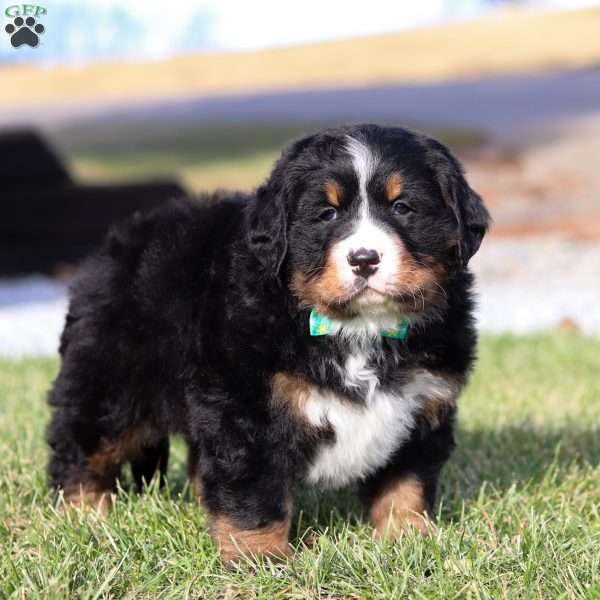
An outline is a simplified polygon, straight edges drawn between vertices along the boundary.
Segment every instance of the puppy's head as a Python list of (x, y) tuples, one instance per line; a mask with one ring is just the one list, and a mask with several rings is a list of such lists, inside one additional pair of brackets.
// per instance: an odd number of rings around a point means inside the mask
[(417, 314), (445, 303), (444, 284), (452, 274), (464, 269), (479, 246), (488, 226), (489, 216), (480, 198), (468, 185), (458, 162), (443, 145), (431, 139), (400, 128), (384, 128), (372, 125), (361, 125), (325, 131), (298, 141), (285, 150), (265, 185), (259, 188), (251, 216), (249, 244), (268, 275), (286, 277), (293, 293), (302, 305), (317, 308), (320, 312), (339, 318), (379, 312)]

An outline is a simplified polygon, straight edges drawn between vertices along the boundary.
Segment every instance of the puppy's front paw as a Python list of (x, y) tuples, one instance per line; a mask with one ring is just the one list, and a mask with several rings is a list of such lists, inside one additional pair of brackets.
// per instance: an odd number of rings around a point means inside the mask
[(374, 536), (379, 539), (397, 539), (402, 533), (416, 530), (424, 535), (431, 535), (435, 533), (436, 527), (427, 513), (418, 513), (405, 510), (398, 510), (392, 509), (386, 518), (375, 523)]
[(435, 531), (435, 526), (430, 517), (429, 507), (425, 498), (423, 484), (415, 477), (410, 476), (390, 481), (384, 486), (379, 494), (374, 499), (370, 509), (370, 516), (375, 528), (375, 537), (382, 539), (394, 539), (400, 536), (403, 532), (415, 529), (425, 535), (429, 535)]

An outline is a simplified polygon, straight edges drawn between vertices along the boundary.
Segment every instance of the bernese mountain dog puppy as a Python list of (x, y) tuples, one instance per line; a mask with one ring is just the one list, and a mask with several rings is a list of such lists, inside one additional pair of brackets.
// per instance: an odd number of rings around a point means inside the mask
[(467, 267), (488, 227), (489, 216), (479, 196), (467, 185), (462, 168), (446, 147), (431, 138), (401, 128), (360, 125), (326, 130), (292, 143), (283, 153), (266, 182), (253, 195), (219, 193), (201, 200), (180, 200), (135, 217), (110, 231), (101, 249), (84, 264), (74, 282), (60, 349), (62, 364), (48, 399), (54, 411), (47, 435), (50, 447), (49, 478), (69, 505), (107, 508), (123, 465), (130, 461), (134, 480), (140, 486), (166, 471), (171, 434), (182, 434), (189, 447), (189, 474), (194, 490), (208, 513), (212, 536), (225, 562), (246, 554), (287, 556), (293, 492), (301, 483), (333, 488), (354, 485), (379, 536), (398, 536), (406, 527), (428, 530), (439, 472), (451, 453), (456, 402), (474, 360), (476, 334), (473, 321), (472, 276)]

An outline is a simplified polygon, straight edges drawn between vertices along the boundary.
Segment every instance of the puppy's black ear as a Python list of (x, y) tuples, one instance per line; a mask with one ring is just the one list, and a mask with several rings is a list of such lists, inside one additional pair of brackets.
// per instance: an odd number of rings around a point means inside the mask
[(452, 209), (457, 220), (459, 236), (457, 251), (457, 261), (463, 268), (467, 265), (470, 259), (478, 250), (482, 240), (489, 227), (491, 218), (480, 196), (470, 187), (465, 178), (462, 167), (446, 147), (436, 143), (437, 156), (433, 159), (433, 164), (442, 193), (447, 205)]
[(260, 187), (257, 191), (257, 195), (249, 216), (248, 244), (251, 251), (256, 257), (262, 266), (266, 274), (274, 277), (278, 275), (287, 251), (287, 210), (281, 187), (273, 184), (272, 180), (265, 185)]
[(287, 252), (288, 213), (291, 209), (295, 195), (302, 184), (302, 176), (303, 168), (298, 159), (304, 150), (313, 143), (316, 136), (312, 135), (297, 140), (284, 149), (271, 174), (265, 184), (258, 188), (255, 201), (251, 208), (248, 229), (248, 243), (250, 249), (259, 261), (267, 275), (276, 277), (279, 273)]
[(462, 231), (461, 258), (463, 266), (466, 266), (471, 257), (477, 252), (484, 237), (489, 227), (490, 219), (489, 213), (485, 207), (481, 198), (475, 191), (471, 189), (463, 177), (463, 185), (459, 186), (458, 199), (459, 197), (458, 206), (462, 221)]

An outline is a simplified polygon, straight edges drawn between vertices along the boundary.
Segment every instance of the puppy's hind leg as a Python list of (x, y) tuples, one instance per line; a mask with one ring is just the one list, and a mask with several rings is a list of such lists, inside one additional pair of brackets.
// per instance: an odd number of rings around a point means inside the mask
[(115, 492), (122, 465), (131, 460), (133, 477), (139, 490), (143, 489), (144, 481), (150, 482), (156, 470), (159, 470), (162, 481), (166, 472), (169, 446), (167, 438), (153, 437), (145, 427), (131, 427), (119, 433), (115, 433), (108, 436), (87, 438), (84, 445), (78, 443), (77, 431), (68, 430), (72, 427), (65, 422), (60, 413), (56, 413), (50, 426), (48, 437), (51, 449), (49, 468), (50, 479), (53, 486), (63, 490), (64, 498), (67, 503), (76, 507), (88, 507), (95, 508), (104, 514), (110, 506), (111, 494)]
[(49, 398), (54, 410), (47, 432), (47, 438), (50, 449), (48, 472), (51, 486), (63, 492), (65, 502), (76, 507), (95, 508), (104, 513), (108, 510), (123, 464), (127, 461), (136, 461), (134, 476), (139, 483), (144, 477), (150, 480), (156, 468), (165, 471), (168, 452), (168, 440), (148, 423), (131, 423), (124, 417), (119, 424), (113, 411), (114, 425), (109, 426), (108, 419), (110, 412), (99, 403), (75, 401), (81, 399), (95, 399), (80, 389), (74, 390), (64, 384), (63, 378), (60, 374)]
[(119, 476), (121, 463), (116, 452), (112, 450), (79, 421), (75, 419), (64, 410), (58, 410), (54, 414), (47, 433), (50, 450), (50, 458), (48, 466), (50, 485), (63, 493), (65, 504), (78, 508), (92, 508), (103, 514), (108, 511), (111, 500), (111, 495), (116, 489), (116, 483)]
[(144, 484), (149, 485), (158, 470), (159, 476), (159, 485), (162, 489), (165, 483), (165, 478), (168, 464), (169, 452), (169, 441), (168, 437), (163, 437), (153, 444), (143, 446), (131, 461), (131, 468), (134, 481), (138, 490), (142, 492)]
[(188, 454), (188, 476), (190, 483), (192, 492), (198, 502), (202, 502), (203, 492), (202, 494), (203, 487), (200, 472), (200, 466), (199, 462), (200, 458), (200, 449), (196, 446), (190, 446)]

